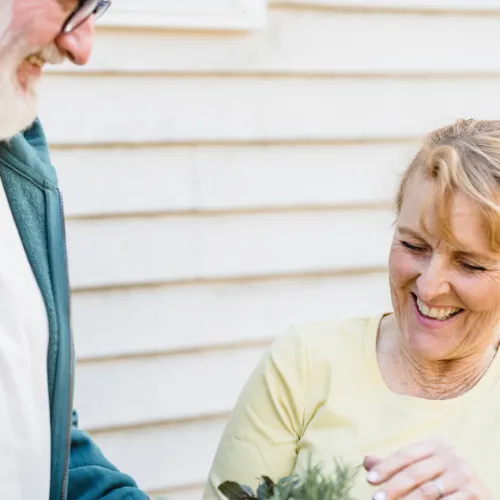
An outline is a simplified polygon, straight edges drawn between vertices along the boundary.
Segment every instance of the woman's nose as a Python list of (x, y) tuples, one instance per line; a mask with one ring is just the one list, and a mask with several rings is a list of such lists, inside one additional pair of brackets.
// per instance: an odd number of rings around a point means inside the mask
[(73, 62), (78, 65), (85, 65), (88, 61), (92, 52), (94, 35), (94, 22), (93, 18), (89, 18), (88, 20), (72, 32), (65, 34), (61, 34), (56, 38), (55, 43), (59, 50), (69, 58)]
[(416, 282), (418, 295), (421, 300), (425, 302), (430, 302), (437, 297), (449, 293), (451, 290), (451, 286), (448, 279), (448, 273), (445, 264), (439, 256), (433, 256), (432, 258), (425, 262), (418, 278)]

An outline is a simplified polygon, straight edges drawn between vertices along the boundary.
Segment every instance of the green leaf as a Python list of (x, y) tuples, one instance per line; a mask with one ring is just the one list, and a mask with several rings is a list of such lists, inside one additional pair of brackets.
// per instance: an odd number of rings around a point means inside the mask
[(262, 476), (262, 482), (257, 490), (257, 496), (258, 500), (268, 500), (273, 497), (274, 489), (274, 482), (267, 476)]
[(248, 494), (251, 498), (255, 498), (255, 496), (253, 490), (249, 487), (245, 485), (242, 485), (242, 488), (246, 494)]
[(218, 487), (219, 491), (230, 500), (252, 500), (256, 498), (252, 490), (247, 486), (243, 485), (239, 485), (238, 483), (230, 481), (226, 481)]

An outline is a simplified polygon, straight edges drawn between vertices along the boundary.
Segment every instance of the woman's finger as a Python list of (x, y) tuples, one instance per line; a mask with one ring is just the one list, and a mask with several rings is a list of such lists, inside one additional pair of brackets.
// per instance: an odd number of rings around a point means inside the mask
[(460, 486), (459, 482), (456, 477), (446, 472), (444, 475), (426, 482), (422, 484), (405, 496), (398, 497), (402, 500), (436, 500), (449, 497), (451, 495), (458, 493)]
[(432, 495), (437, 494), (436, 498), (439, 498), (441, 489), (443, 488), (442, 494), (446, 493), (441, 479), (436, 479), (439, 483), (432, 481), (443, 475), (446, 470), (446, 464), (442, 458), (437, 455), (433, 456), (411, 464), (395, 473), (388, 481), (382, 484), (382, 488), (372, 496), (376, 500), (394, 500), (402, 498), (411, 498), (409, 495), (420, 489), (424, 489), (427, 495), (422, 498), (435, 498)]
[(437, 449), (437, 444), (433, 441), (424, 441), (403, 448), (385, 459), (370, 470), (367, 475), (367, 479), (370, 483), (375, 485), (383, 483), (400, 471), (415, 463), (426, 459), (434, 455)]
[(374, 456), (366, 456), (363, 462), (363, 466), (367, 472), (368, 471), (369, 471), (378, 464), (382, 462), (382, 459), (378, 457)]

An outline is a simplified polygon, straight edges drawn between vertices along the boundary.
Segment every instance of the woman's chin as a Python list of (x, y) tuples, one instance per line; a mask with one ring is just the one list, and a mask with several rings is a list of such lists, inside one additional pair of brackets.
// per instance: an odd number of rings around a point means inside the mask
[(406, 348), (413, 357), (430, 361), (436, 361), (448, 359), (448, 356), (453, 352), (456, 347), (455, 343), (456, 337), (453, 333), (449, 331), (436, 332), (435, 330), (430, 330), (413, 325), (408, 325), (407, 328), (402, 328), (401, 330), (405, 339)]
[(423, 315), (419, 310), (414, 300), (409, 305), (408, 313), (404, 319), (405, 325), (400, 325), (400, 330), (406, 339), (407, 347), (417, 356), (432, 360), (446, 359), (446, 355), (454, 350), (456, 340), (460, 333), (462, 321), (466, 311), (462, 311), (446, 319), (438, 319)]
[(425, 334), (420, 337), (417, 332), (416, 336), (415, 334), (409, 339), (408, 346), (413, 356), (430, 361), (438, 361), (446, 358), (446, 352), (449, 350), (440, 342), (436, 342), (435, 340), (426, 338)]

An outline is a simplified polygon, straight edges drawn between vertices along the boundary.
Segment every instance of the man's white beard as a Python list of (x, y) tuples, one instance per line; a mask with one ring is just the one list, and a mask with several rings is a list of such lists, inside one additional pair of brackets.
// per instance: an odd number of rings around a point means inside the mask
[(35, 86), (32, 82), (26, 91), (22, 90), (17, 78), (17, 66), (10, 65), (7, 71), (0, 61), (0, 140), (8, 140), (18, 133), (25, 130), (32, 124), (36, 117), (37, 109), (37, 99), (35, 90)]
[(24, 58), (18, 44), (13, 43), (0, 52), (0, 141), (9, 139), (18, 133), (28, 128), (35, 120), (37, 111), (36, 82), (29, 82), (27, 90), (22, 89), (17, 76), (17, 71)]
[(61, 53), (54, 42), (38, 50), (28, 49), (22, 41), (22, 34), (15, 38), (8, 31), (0, 34), (0, 141), (8, 140), (20, 132), (24, 131), (32, 125), (37, 115), (37, 88), (39, 81), (35, 78), (28, 80), (26, 89), (22, 89), (18, 76), (18, 68), (29, 54), (36, 54), (43, 60), (50, 64), (62, 64), (66, 58), (66, 54)]

